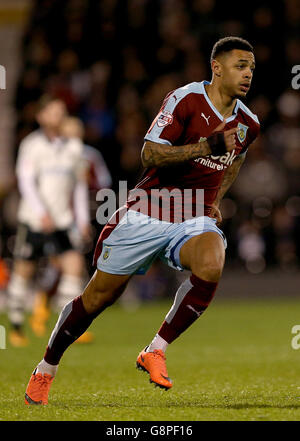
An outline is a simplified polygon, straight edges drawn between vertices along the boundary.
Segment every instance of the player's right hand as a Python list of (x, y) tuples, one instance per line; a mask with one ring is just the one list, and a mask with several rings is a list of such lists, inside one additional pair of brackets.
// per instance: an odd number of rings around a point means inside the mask
[(225, 131), (223, 130), (225, 126), (225, 121), (218, 125), (207, 139), (211, 152), (212, 156), (220, 156), (224, 155), (228, 152), (230, 152), (236, 147), (235, 140), (235, 134), (239, 129), (236, 127)]
[(42, 229), (44, 233), (48, 234), (54, 231), (55, 229), (55, 225), (53, 220), (51, 216), (47, 213), (41, 217), (41, 223)]
[(239, 129), (236, 127), (225, 131), (223, 130), (226, 124), (226, 122), (224, 121), (218, 126), (217, 126), (213, 133), (218, 133), (222, 132), (224, 137), (224, 141), (226, 148), (227, 151), (229, 152), (233, 150), (236, 146), (235, 139), (235, 135), (238, 131)]

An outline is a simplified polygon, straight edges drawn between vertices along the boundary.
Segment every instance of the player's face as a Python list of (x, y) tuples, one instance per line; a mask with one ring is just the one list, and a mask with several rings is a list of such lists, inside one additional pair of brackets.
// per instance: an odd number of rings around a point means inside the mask
[(232, 97), (245, 97), (250, 88), (254, 70), (255, 68), (255, 64), (254, 53), (247, 51), (235, 49), (223, 56), (220, 61), (221, 67), (220, 65), (221, 73), (222, 85), (225, 93)]
[(66, 107), (63, 101), (58, 100), (54, 100), (49, 103), (45, 108), (40, 111), (37, 117), (38, 122), (42, 127), (47, 128), (55, 129), (59, 128), (62, 122), (66, 115)]
[(64, 119), (60, 128), (60, 131), (61, 135), (66, 137), (67, 138), (77, 137), (78, 138), (83, 138), (83, 129), (81, 125), (72, 119), (67, 118), (65, 119)]

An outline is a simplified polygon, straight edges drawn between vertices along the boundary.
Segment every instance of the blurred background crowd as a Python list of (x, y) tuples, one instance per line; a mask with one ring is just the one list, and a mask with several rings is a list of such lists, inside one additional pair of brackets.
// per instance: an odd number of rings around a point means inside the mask
[[(8, 141), (1, 148), (0, 167), (4, 168), (1, 181), (0, 202), (1, 254), (9, 266), (15, 235), (18, 192), (14, 172), (14, 162), (20, 141), (36, 127), (35, 116), (37, 99), (45, 92), (63, 99), (72, 115), (78, 116), (84, 122), (86, 143), (97, 148), (103, 156), (113, 177), (113, 188), (117, 190), (119, 180), (127, 180), (129, 189), (134, 185), (141, 172), (140, 154), (144, 136), (159, 108), (166, 93), (187, 83), (211, 78), (209, 59), (212, 46), (217, 39), (228, 35), (241, 36), (249, 40), (254, 46), (257, 67), (247, 104), (261, 121), (261, 135), (249, 150), (246, 162), (236, 182), (223, 201), (222, 210), (224, 221), (222, 227), (228, 238), (227, 269), (243, 268), (253, 274), (261, 274), (273, 268), (286, 272), (299, 272), (300, 253), (300, 92), (291, 88), (292, 67), (300, 64), (300, 0), (254, 1), (246, 3), (232, 1), (206, 0), (64, 0), (9, 1), (1, 0), (2, 9), (11, 7), (14, 2), (23, 11), (15, 21), (0, 8), (0, 27), (10, 29), (1, 44), (17, 52), (17, 59), (11, 69), (14, 73), (14, 86), (0, 94), (10, 94), (10, 101), (1, 104), (1, 112), (9, 116), (9, 121), (0, 130), (11, 132), (3, 138)], [(139, 280), (134, 286), (145, 297), (151, 297), (149, 279), (151, 279), (151, 291), (165, 295), (166, 278), (172, 278), (169, 271), (157, 263), (147, 277)], [(15, 50), (9, 41), (13, 25), (19, 28), (19, 42)], [(5, 19), (14, 23), (7, 27)]]

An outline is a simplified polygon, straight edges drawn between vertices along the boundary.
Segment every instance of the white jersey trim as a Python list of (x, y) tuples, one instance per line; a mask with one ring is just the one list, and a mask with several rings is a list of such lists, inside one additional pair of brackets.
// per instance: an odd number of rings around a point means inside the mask
[(258, 119), (257, 115), (256, 115), (252, 112), (251, 111), (244, 103), (239, 100), (238, 99), (239, 103), (239, 106), (241, 109), (243, 111), (249, 116), (258, 124), (260, 124), (259, 120)]
[[(250, 110), (241, 100), (237, 99), (236, 105), (233, 111), (233, 115), (225, 119), (226, 124), (227, 123), (235, 119), (236, 116), (239, 108), (243, 111), (249, 116), (258, 124), (260, 124), (257, 115), (256, 115), (250, 111)], [(203, 94), (207, 102), (217, 116), (223, 121), (224, 119), (223, 117), (213, 104), (209, 98), (207, 94), (204, 86), (210, 84), (210, 82), (206, 81), (202, 81), (200, 86)]]
[[(169, 112), (167, 113), (173, 114), (174, 111), (179, 102), (189, 94), (192, 93), (202, 94), (210, 107), (217, 117), (222, 121), (224, 121), (224, 118), (211, 101), (208, 96), (205, 89), (205, 86), (211, 83), (205, 80), (201, 82), (193, 82), (186, 85), (173, 91), (168, 100), (163, 110), (163, 111), (158, 113), (153, 123), (152, 122), (153, 126), (149, 134), (147, 133), (143, 140), (148, 141), (158, 142), (164, 144), (173, 145), (169, 141), (160, 137), (161, 134), (165, 127), (166, 126), (158, 127), (157, 121), (162, 112)], [(235, 107), (231, 116), (225, 119), (226, 124), (227, 123), (235, 119), (238, 113), (239, 108), (240, 109), (253, 119), (259, 125), (259, 121), (256, 115), (251, 112), (250, 110), (241, 100), (237, 99)], [(176, 99), (174, 97), (175, 95)]]
[(159, 137), (166, 126), (160, 127), (158, 126), (157, 121), (162, 112), (167, 112), (173, 114), (176, 107), (180, 102), (184, 98), (191, 93), (196, 93), (200, 94), (202, 93), (199, 87), (199, 82), (193, 82), (188, 84), (173, 91), (168, 100), (163, 110), (158, 113), (155, 119), (152, 124), (153, 126), (149, 134), (147, 133), (143, 140), (148, 141), (158, 142), (162, 144), (172, 145), (172, 143), (165, 139)]
[[(205, 80), (200, 83), (201, 94), (202, 93), (203, 94), (208, 104), (216, 115), (221, 121), (224, 121), (224, 118), (211, 101), (207, 94), (205, 89), (205, 85), (212, 84), (208, 81)], [(240, 100), (237, 100), (236, 106), (235, 107), (233, 111), (233, 115), (225, 119), (226, 124), (227, 123), (233, 120), (234, 120), (237, 115), (238, 110), (240, 106)]]

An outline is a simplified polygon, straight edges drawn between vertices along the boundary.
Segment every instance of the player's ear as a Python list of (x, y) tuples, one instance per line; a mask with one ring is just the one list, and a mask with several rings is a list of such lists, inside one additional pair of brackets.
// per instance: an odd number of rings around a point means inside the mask
[(42, 124), (43, 123), (44, 109), (43, 107), (42, 109), (38, 109), (35, 114), (35, 118), (38, 123), (38, 124)]
[(42, 119), (41, 114), (41, 112), (37, 112), (39, 113), (36, 113), (35, 118), (39, 125), (40, 124), (41, 124)]
[(218, 60), (214, 59), (213, 59), (211, 63), (211, 67), (212, 71), (215, 76), (220, 77), (221, 75), (221, 64)]

